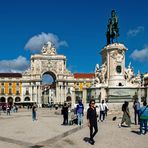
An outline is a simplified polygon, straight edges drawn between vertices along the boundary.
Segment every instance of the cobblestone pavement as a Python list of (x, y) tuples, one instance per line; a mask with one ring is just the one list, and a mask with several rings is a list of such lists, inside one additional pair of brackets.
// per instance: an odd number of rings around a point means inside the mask
[(31, 110), (22, 109), (17, 113), (13, 113), (9, 116), (1, 112), (0, 119), (0, 148), (39, 148), (43, 147), (48, 148), (85, 148), (89, 147), (96, 148), (109, 148), (107, 147), (115, 148), (137, 148), (141, 147), (144, 148), (148, 148), (148, 135), (138, 135), (139, 126), (132, 124), (131, 128), (123, 127), (118, 129), (118, 124), (121, 120), (121, 113), (116, 114), (117, 118), (117, 121), (112, 121), (113, 116), (115, 116), (113, 112), (107, 118), (104, 122), (98, 122), (99, 130), (95, 138), (96, 143), (92, 146), (87, 142), (85, 142), (89, 135), (89, 130), (86, 125), (86, 121), (85, 119), (83, 127), (79, 127), (76, 125), (69, 126), (65, 126), (61, 125), (62, 121), (62, 117), (60, 114), (60, 110), (56, 111), (47, 109), (38, 109), (37, 113), (38, 117), (38, 121), (32, 121), (31, 116)]

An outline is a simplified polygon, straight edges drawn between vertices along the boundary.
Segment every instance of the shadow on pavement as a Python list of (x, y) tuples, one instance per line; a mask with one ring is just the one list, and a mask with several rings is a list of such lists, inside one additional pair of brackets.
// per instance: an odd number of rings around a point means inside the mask
[(136, 131), (132, 130), (131, 132), (136, 134), (139, 135), (139, 131)]
[(121, 125), (121, 127), (125, 128), (129, 128), (129, 126), (125, 125)]
[(90, 142), (89, 141), (90, 138), (86, 137), (85, 136), (83, 140), (86, 142)]
[(35, 145), (33, 146), (28, 147), (30, 148), (40, 148), (45, 146), (42, 145)]

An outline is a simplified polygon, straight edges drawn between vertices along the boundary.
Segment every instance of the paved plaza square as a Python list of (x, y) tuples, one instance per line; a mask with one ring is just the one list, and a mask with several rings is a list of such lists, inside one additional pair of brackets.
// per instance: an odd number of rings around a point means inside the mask
[[(118, 114), (110, 113), (104, 122), (98, 122), (99, 131), (95, 138), (95, 143), (93, 146), (84, 140), (89, 137), (89, 130), (86, 124), (86, 117), (84, 117), (84, 123), (83, 127), (79, 127), (76, 125), (66, 126), (60, 125), (63, 121), (62, 115), (60, 115), (60, 110), (54, 110), (56, 109), (51, 110), (46, 108), (39, 108), (37, 112), (38, 121), (32, 121), (31, 110), (25, 109), (20, 109), (18, 113), (13, 113), (9, 116), (6, 115), (6, 113), (1, 113), (0, 120), (0, 148), (38, 148), (42, 147), (49, 148), (85, 148), (89, 147), (98, 148), (96, 147), (103, 148), (109, 148), (107, 147), (116, 148), (140, 148), (138, 147), (147, 148), (148, 146), (148, 140), (147, 142), (148, 135), (138, 135), (139, 127), (136, 125), (132, 124), (131, 128), (121, 127), (123, 128), (118, 128), (118, 123), (120, 123), (122, 114), (119, 112)], [(113, 116), (117, 116), (117, 121), (112, 121)]]
[(0, 5), (0, 16), (1, 20), (0, 29), (0, 47), (1, 51), (0, 58), (0, 148), (148, 148), (148, 49), (148, 22), (146, 18), (148, 15), (147, 11), (148, 1), (131, 1), (126, 0), (122, 1), (72, 0), (40, 0), (36, 1), (30, 0), (3, 0)]

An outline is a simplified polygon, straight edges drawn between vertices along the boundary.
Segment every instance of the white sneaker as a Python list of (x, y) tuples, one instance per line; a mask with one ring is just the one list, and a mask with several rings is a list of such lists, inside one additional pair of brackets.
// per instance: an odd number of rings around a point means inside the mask
[(121, 124), (118, 124), (118, 127), (121, 128)]

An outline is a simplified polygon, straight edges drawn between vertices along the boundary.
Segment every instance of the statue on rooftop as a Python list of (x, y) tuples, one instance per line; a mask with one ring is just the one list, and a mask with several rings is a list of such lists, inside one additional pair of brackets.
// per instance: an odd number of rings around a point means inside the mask
[(54, 44), (50, 41), (49, 41), (45, 44), (44, 45), (42, 48), (42, 53), (44, 54), (55, 55), (56, 53), (56, 47), (55, 49)]
[(107, 41), (107, 45), (112, 44), (110, 43), (114, 43), (114, 39), (118, 40), (117, 39), (118, 36), (119, 38), (119, 29), (118, 22), (118, 18), (116, 14), (115, 10), (112, 10), (111, 14), (111, 18), (109, 18), (108, 22), (106, 35)]

